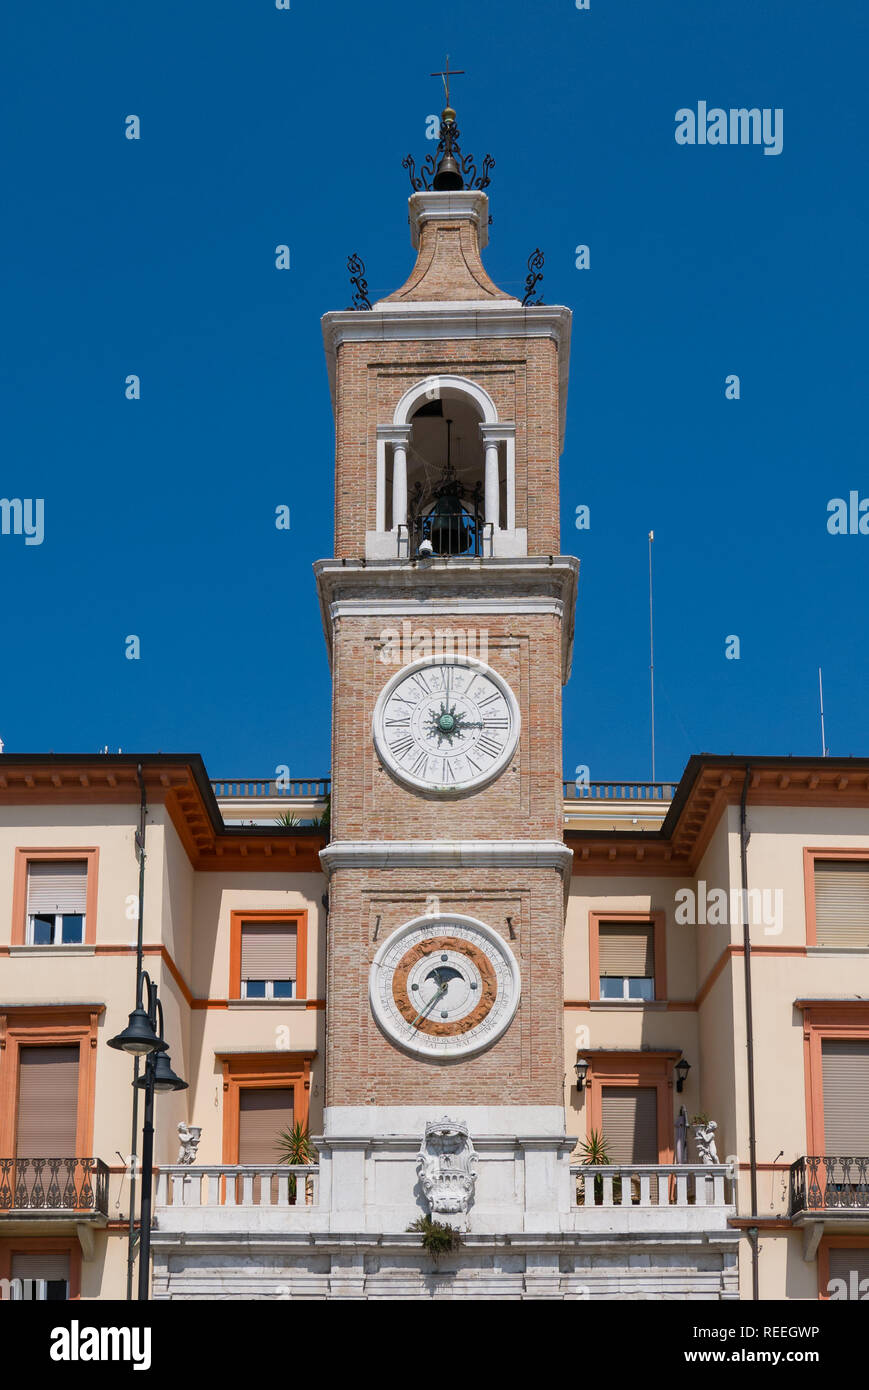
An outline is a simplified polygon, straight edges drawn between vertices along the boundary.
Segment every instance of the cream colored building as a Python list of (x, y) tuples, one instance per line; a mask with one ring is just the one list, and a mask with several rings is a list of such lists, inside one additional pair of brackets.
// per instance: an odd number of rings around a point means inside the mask
[[(565, 785), (564, 840), (573, 854), (564, 936), (564, 1098), (567, 1130), (578, 1142), (603, 1129), (614, 1181), (588, 1186), (573, 1154), (570, 1229), (590, 1246), (585, 1276), (545, 1297), (752, 1297), (755, 1241), (760, 1299), (858, 1296), (869, 1267), (869, 765), (858, 760), (703, 758), (692, 759), (679, 786)], [(0, 1278), (46, 1279), (23, 1289), (90, 1298), (123, 1298), (126, 1286), (132, 1063), (105, 1043), (125, 1025), (134, 996), (140, 764), (147, 800), (143, 915), (145, 966), (159, 986), (173, 1065), (190, 1089), (157, 1098), (155, 1295), (171, 1293), (170, 1256), (195, 1240), (238, 1253), (253, 1231), (285, 1253), (264, 1273), (250, 1271), (250, 1295), (284, 1297), (293, 1285), (284, 1237), (329, 1240), (318, 1164), (292, 1202), (264, 1201), (259, 1179), (239, 1180), (232, 1203), (225, 1185), (240, 1157), (259, 1172), (275, 1162), (262, 1147), (260, 1101), (273, 1097), (284, 1118), (322, 1132), (327, 878), (317, 863), (327, 829), (273, 824), (289, 804), (307, 821), (324, 813), (329, 784), (216, 783), (217, 798), (199, 759), (6, 755), (0, 780), (0, 973)], [(296, 932), (295, 979), (290, 999), (241, 998), (240, 936), (257, 924)], [(690, 1121), (701, 1114), (715, 1121), (724, 1206), (698, 1198), (696, 1152), (677, 1152), (681, 1107)], [(756, 1203), (753, 1211), (745, 982), (745, 915), (750, 943)], [(179, 1121), (202, 1129), (194, 1167), (177, 1168)], [(743, 794), (748, 895), (741, 899)], [(332, 1290), (312, 1286), (313, 1296), (341, 1296), (333, 1261)], [(48, 931), (82, 939), (36, 944)], [(575, 1063), (588, 1062), (584, 1086), (576, 1086)], [(690, 1063), (681, 1094), (675, 1064)], [(685, 1239), (697, 1248), (686, 1276)], [(680, 1231), (680, 1265), (670, 1256)]]

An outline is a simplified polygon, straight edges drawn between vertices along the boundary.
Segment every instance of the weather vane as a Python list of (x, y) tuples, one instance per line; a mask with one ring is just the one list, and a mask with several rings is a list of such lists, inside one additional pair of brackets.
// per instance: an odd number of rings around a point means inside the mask
[(445, 88), (445, 103), (448, 108), (450, 107), (450, 100), (449, 81), (451, 76), (460, 75), (465, 75), (464, 70), (451, 70), (449, 66), (449, 54), (447, 54), (445, 68), (445, 70), (437, 72), (431, 73), (430, 76), (441, 77)]

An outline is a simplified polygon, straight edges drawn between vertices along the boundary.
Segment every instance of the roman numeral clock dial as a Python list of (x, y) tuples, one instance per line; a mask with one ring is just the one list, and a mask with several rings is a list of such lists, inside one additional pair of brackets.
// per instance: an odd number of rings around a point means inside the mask
[(516, 750), (520, 729), (519, 706), (508, 684), (490, 667), (475, 659), (427, 657), (403, 667), (385, 686), (378, 699), (373, 716), (373, 738), (378, 757), (394, 778), (405, 785), (439, 796), (455, 796), (487, 786), (504, 770)]

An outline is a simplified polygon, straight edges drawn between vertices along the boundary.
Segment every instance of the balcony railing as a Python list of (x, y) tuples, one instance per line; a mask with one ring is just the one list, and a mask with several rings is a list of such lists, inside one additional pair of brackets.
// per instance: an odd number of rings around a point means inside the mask
[(676, 791), (677, 784), (657, 782), (585, 782), (566, 779), (563, 783), (563, 799), (602, 801), (671, 801)]
[(789, 1215), (811, 1211), (845, 1210), (864, 1211), (869, 1217), (869, 1157), (803, 1156), (790, 1166), (790, 1188)]
[(193, 1208), (212, 1207), (272, 1208), (314, 1207), (318, 1205), (319, 1187), (319, 1165), (200, 1165), (195, 1166), (167, 1165), (161, 1169), (157, 1181), (156, 1204), (158, 1208)]
[(0, 1159), (0, 1213), (37, 1211), (57, 1214), (74, 1213), (108, 1214), (108, 1187), (109, 1171), (106, 1164), (95, 1158), (16, 1157)]
[(246, 778), (213, 780), (211, 783), (215, 796), (219, 798), (282, 797), (288, 799), (299, 798), (306, 799), (325, 799), (330, 793), (331, 779), (328, 777), (311, 779), (272, 779)]
[(571, 1165), (571, 1172), (576, 1182), (576, 1206), (580, 1208), (725, 1207), (732, 1201), (732, 1171), (727, 1165)]

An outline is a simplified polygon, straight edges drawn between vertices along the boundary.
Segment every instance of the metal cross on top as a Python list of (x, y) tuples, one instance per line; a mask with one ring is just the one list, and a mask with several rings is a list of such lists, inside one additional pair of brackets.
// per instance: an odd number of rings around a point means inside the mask
[(464, 70), (451, 70), (449, 67), (449, 54), (447, 54), (445, 68), (445, 70), (437, 72), (431, 73), (430, 76), (439, 76), (443, 79), (445, 91), (446, 102), (446, 106), (450, 108), (450, 101), (449, 80), (451, 76), (460, 75), (465, 75)]

